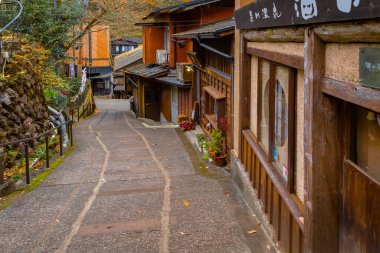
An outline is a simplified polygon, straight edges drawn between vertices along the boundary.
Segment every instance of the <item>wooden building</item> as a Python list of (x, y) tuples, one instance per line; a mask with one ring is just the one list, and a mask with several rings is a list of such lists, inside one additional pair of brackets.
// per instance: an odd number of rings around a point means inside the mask
[[(66, 77), (80, 77), (82, 74), (82, 70), (85, 69), (88, 77), (91, 81), (92, 88), (95, 95), (109, 95), (112, 91), (112, 80), (111, 51), (110, 32), (108, 26), (100, 25), (95, 25), (88, 30), (79, 42), (67, 51), (67, 57), (71, 60), (66, 61)], [(80, 29), (84, 30), (85, 29), (82, 25)]]
[(111, 41), (111, 49), (112, 57), (116, 57), (116, 56), (132, 50), (135, 49), (141, 45), (142, 45), (142, 39), (140, 38), (128, 37), (126, 38), (112, 38)]
[(142, 46), (118, 55), (114, 59), (113, 74), (113, 78), (114, 84), (112, 97), (118, 99), (122, 99), (129, 98), (133, 93), (133, 83), (129, 80), (127, 76), (124, 72), (127, 68), (130, 68), (142, 63)]
[[(194, 68), (193, 92), (193, 96), (195, 103), (199, 103), (199, 123), (205, 133), (209, 135), (216, 129), (221, 129), (224, 133), (226, 140), (226, 148), (229, 152), (232, 147), (232, 118), (233, 112), (232, 103), (232, 99), (234, 56), (234, 38), (235, 22), (231, 19), (225, 19), (200, 28), (179, 33), (173, 36), (178, 39), (192, 39), (194, 44), (193, 51), (187, 51)], [(222, 126), (227, 126), (224, 130)]]
[[(142, 117), (151, 117), (156, 120), (176, 123), (179, 114), (191, 116), (193, 104), (193, 80), (182, 80), (177, 78), (177, 62), (182, 66), (181, 71), (190, 71), (191, 68), (185, 63), (191, 63), (186, 51), (193, 51), (193, 39), (178, 39), (173, 35), (207, 25), (211, 22), (218, 21), (222, 19), (232, 17), (234, 8), (234, 4), (232, 0), (197, 0), (154, 10), (146, 17), (144, 23), (136, 24), (143, 27), (143, 61), (145, 65), (141, 66), (141, 70), (125, 71), (132, 74), (131, 79), (139, 80), (144, 89), (136, 82), (136, 89), (134, 97), (138, 99), (138, 114)], [(153, 77), (141, 76), (136, 75), (136, 73), (146, 71), (148, 67), (155, 68), (161, 66), (167, 72), (159, 72), (160, 76), (154, 75)], [(147, 97), (155, 98), (153, 104), (158, 106), (151, 106), (152, 103), (147, 103)]]
[(265, 225), (282, 252), (295, 253), (299, 252), (328, 253), (369, 253), (380, 252), (380, 163), (377, 157), (380, 153), (380, 42), (380, 3), (376, 1), (321, 1), (317, 0), (301, 1), (272, 0), (250, 1), (237, 0), (235, 16), (236, 21), (235, 48), (235, 114), (234, 129), (233, 176), (251, 206), (262, 211)]
[(110, 35), (109, 26), (97, 25), (89, 29), (79, 42), (67, 51), (67, 57), (71, 60), (66, 63), (67, 76), (74, 77), (81, 76), (81, 71), (85, 68), (87, 69), (88, 77), (100, 76), (106, 74), (111, 73), (111, 57), (110, 50), (111, 46), (110, 41)]

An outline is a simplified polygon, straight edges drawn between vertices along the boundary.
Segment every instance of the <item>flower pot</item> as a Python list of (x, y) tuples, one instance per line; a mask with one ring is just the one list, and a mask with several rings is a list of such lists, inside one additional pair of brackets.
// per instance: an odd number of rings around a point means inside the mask
[(215, 157), (214, 160), (215, 165), (219, 166), (217, 167), (222, 167), (226, 164), (226, 160), (227, 156), (226, 155), (219, 157)]

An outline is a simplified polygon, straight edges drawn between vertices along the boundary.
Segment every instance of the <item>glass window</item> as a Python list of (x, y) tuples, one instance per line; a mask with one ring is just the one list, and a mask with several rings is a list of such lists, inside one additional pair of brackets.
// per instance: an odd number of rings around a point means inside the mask
[(288, 125), (288, 105), (286, 101), (285, 93), (282, 86), (280, 81), (276, 79), (276, 85), (275, 89), (276, 93), (275, 98), (275, 130), (276, 144), (283, 147), (287, 139)]
[[(275, 66), (274, 90), (274, 120), (273, 143), (273, 150), (272, 157), (284, 179), (288, 182), (289, 176), (289, 169), (293, 169), (293, 166), (289, 160), (289, 154), (290, 152), (294, 153), (294, 150), (290, 150), (291, 148), (288, 144), (289, 126), (289, 108), (288, 103), (289, 99), (288, 97), (290, 85), (295, 85), (290, 83), (290, 68), (281, 66)], [(291, 95), (294, 97), (294, 94)]]
[(170, 32), (169, 27), (166, 27), (164, 31), (164, 50), (166, 50), (169, 54), (170, 48)]
[(380, 114), (370, 111), (360, 107), (356, 107), (355, 112), (355, 120), (354, 118), (356, 144), (354, 148), (354, 162), (360, 167), (368, 174), (374, 179), (378, 182), (380, 182), (380, 161), (379, 157), (380, 153)]

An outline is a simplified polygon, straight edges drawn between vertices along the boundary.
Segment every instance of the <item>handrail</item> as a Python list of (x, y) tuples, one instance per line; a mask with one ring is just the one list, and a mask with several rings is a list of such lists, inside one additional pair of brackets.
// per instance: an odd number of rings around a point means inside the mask
[(0, 5), (3, 4), (18, 4), (20, 8), (19, 12), (16, 17), (7, 24), (7, 25), (0, 29), (0, 34), (16, 21), (21, 15), (23, 11), (23, 6), (20, 1), (12, 2), (2, 2), (1, 0)]
[[(70, 120), (65, 122), (36, 136), (19, 140), (12, 142), (11, 142), (0, 144), (0, 148), (8, 146), (17, 145), (15, 144), (23, 145), (24, 147), (25, 165), (25, 172), (26, 182), (29, 186), (30, 182), (30, 175), (29, 152), (29, 142), (35, 140), (42, 138), (40, 137), (45, 137), (45, 141), (46, 163), (46, 168), (50, 168), (50, 159), (49, 152), (50, 154), (49, 145), (49, 135), (52, 131), (57, 129), (62, 128), (63, 125), (68, 124), (69, 133), (69, 137), (71, 145), (72, 148), (74, 144), (73, 140), (73, 136), (72, 125), (73, 121), (72, 119)], [(59, 154), (62, 158), (63, 156), (63, 135), (62, 131), (59, 131)], [(4, 175), (0, 174), (1, 178)]]

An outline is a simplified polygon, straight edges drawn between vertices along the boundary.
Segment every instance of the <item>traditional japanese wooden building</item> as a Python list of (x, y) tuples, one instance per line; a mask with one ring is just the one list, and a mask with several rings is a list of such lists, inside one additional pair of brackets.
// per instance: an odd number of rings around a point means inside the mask
[(139, 47), (121, 54), (114, 57), (113, 76), (114, 87), (113, 88), (113, 98), (121, 99), (124, 98), (128, 98), (133, 95), (133, 83), (129, 80), (124, 71), (128, 68), (131, 68), (137, 65), (142, 63), (142, 47)]
[[(234, 0), (196, 0), (155, 10), (145, 17), (145, 22), (137, 24), (143, 27), (143, 61), (145, 65), (141, 66), (142, 70), (146, 70), (150, 68), (162, 68), (167, 71), (160, 72), (160, 75), (146, 76), (139, 76), (135, 74), (141, 71), (135, 69), (127, 72), (133, 75), (131, 79), (141, 79), (141, 87), (136, 81), (136, 89), (134, 97), (138, 99), (138, 114), (142, 117), (151, 117), (152, 119), (176, 123), (179, 114), (191, 116), (193, 106), (194, 102), (193, 97), (193, 78), (188, 79), (184, 78), (178, 78), (177, 71), (183, 77), (193, 70), (190, 59), (187, 54), (187, 51), (193, 51), (193, 39), (178, 39), (173, 35), (175, 34), (198, 28), (223, 19), (232, 17), (234, 8)], [(155, 102), (146, 102), (150, 100)], [(140, 89), (143, 85), (144, 89)]]
[[(85, 32), (85, 34), (79, 42), (67, 51), (67, 56), (70, 60), (66, 62), (66, 75), (69, 77), (76, 77), (81, 76), (82, 69), (86, 68), (87, 70), (88, 77), (92, 77), (104, 75), (108, 74), (112, 72), (111, 61), (110, 47), (111, 47), (109, 26), (97, 25), (92, 27)], [(81, 27), (82, 31), (85, 28)]]
[(193, 100), (200, 105), (196, 112), (199, 116), (199, 123), (205, 133), (209, 135), (216, 129), (221, 129), (224, 133), (226, 140), (226, 148), (228, 152), (232, 147), (232, 125), (233, 110), (232, 106), (233, 86), (234, 50), (234, 42), (235, 22), (232, 18), (221, 20), (199, 28), (176, 34), (173, 36), (178, 39), (191, 39), (194, 46), (192, 51), (186, 51), (193, 65), (194, 74), (193, 83)]
[(233, 176), (251, 206), (262, 211), (265, 225), (282, 252), (347, 253), (380, 252), (380, 163), (377, 157), (380, 153), (380, 29), (380, 5), (378, 1), (364, 0), (360, 1), (344, 0), (325, 1), (321, 0), (303, 0), (299, 1), (271, 0), (248, 1), (236, 0), (235, 66), (234, 133)]

